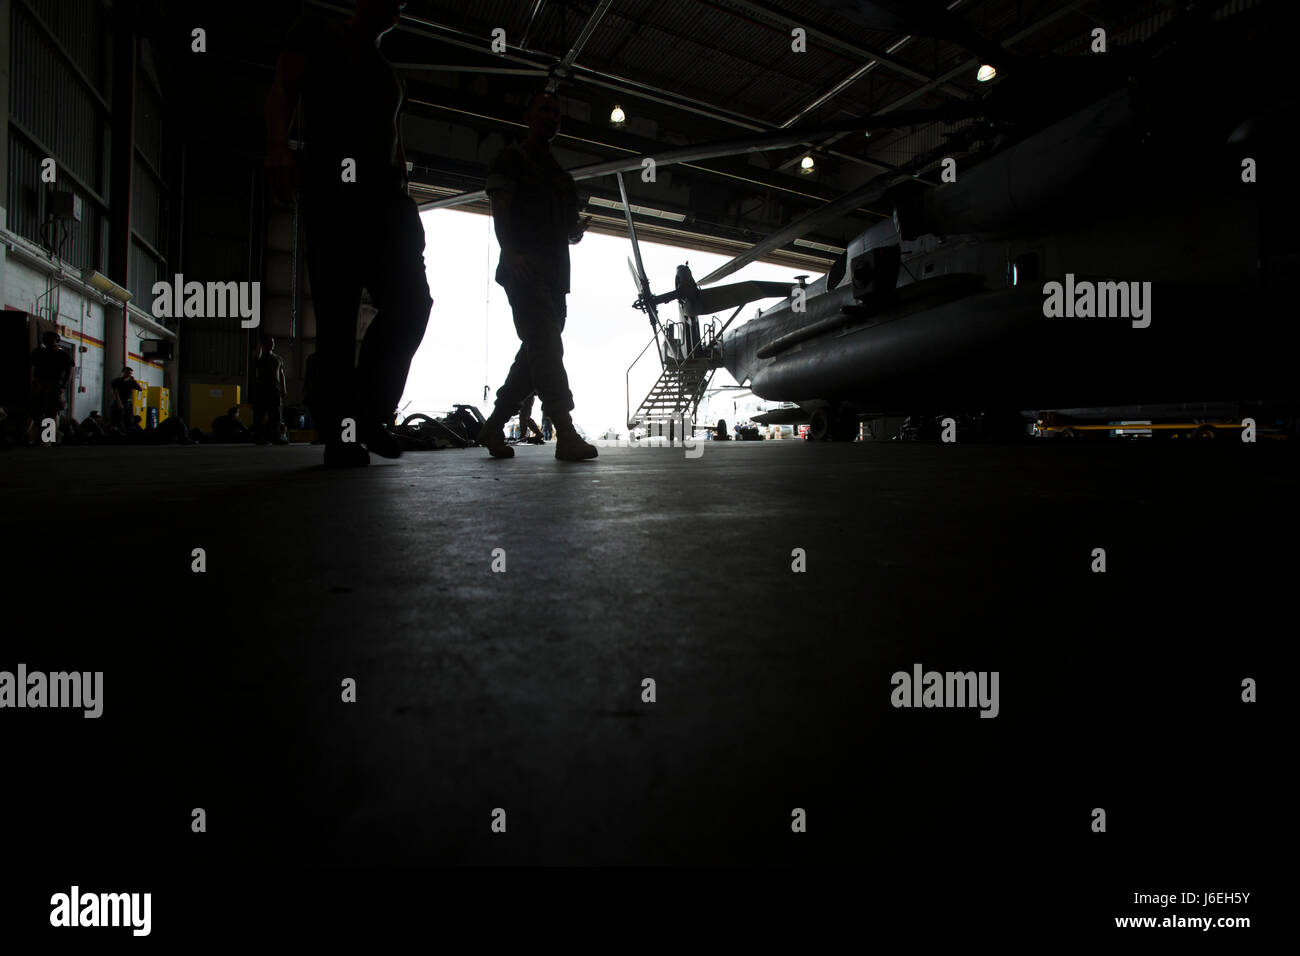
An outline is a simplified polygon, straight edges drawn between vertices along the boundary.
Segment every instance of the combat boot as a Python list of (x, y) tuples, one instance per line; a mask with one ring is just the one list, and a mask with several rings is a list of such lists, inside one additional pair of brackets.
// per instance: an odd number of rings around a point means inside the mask
[(557, 431), (555, 458), (559, 460), (576, 461), (593, 459), (598, 456), (597, 448), (583, 439), (571, 425), (567, 428), (562, 428)]
[(505, 459), (514, 457), (514, 450), (505, 440), (502, 421), (498, 419), (495, 412), (482, 423), (476, 440), (479, 445), (486, 448), (493, 458)]

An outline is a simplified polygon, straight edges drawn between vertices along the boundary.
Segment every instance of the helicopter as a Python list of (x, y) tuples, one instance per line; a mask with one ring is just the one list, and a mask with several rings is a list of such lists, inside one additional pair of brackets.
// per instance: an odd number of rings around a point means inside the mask
[[(1261, 189), (1248, 173), (1278, 151), (1273, 134), (1289, 107), (1260, 97), (1268, 87), (1246, 64), (1262, 58), (1263, 19), (1234, 30), (1175, 29), (1145, 46), (1141, 73), (1094, 71), (1099, 98), (1012, 142), (996, 142), (951, 163), (956, 175), (928, 190), (884, 175), (863, 189), (805, 217), (697, 283), (679, 267), (677, 286), (684, 325), (713, 306), (707, 286), (852, 205), (882, 198), (894, 215), (856, 237), (828, 272), (785, 301), (721, 335), (712, 356), (740, 384), (768, 401), (798, 404), (754, 420), (767, 424), (808, 422), (810, 438), (855, 439), (861, 416), (977, 416), (987, 437), (1020, 437), (1040, 410), (1129, 405), (1135, 412), (1195, 399), (1235, 402), (1239, 412), (1296, 423), (1295, 379), (1286, 358), (1298, 339), (1293, 323), (1283, 317), (1294, 311), (1294, 243), (1267, 223), (1270, 202), (1294, 189)], [(1147, 289), (1150, 315), (1116, 322), (1099, 309), (1053, 314), (1049, 301), (1075, 285), (1112, 292)], [(1212, 85), (1201, 68), (1211, 47), (1217, 68)]]
[[(1283, 174), (1282, 127), (1295, 110), (1278, 21), (1285, 4), (1267, 4), (1220, 22), (1193, 4), (1140, 44), (1066, 59), (1027, 61), (952, 25), (925, 5), (837, 1), (867, 16), (909, 17), (908, 28), (951, 37), (1006, 71), (978, 101), (935, 110), (893, 113), (681, 149), (655, 158), (661, 163), (771, 149), (877, 128), (940, 121), (951, 127), (942, 145), (797, 219), (698, 281), (680, 265), (671, 291), (655, 294), (645, 273), (622, 174), (639, 168), (641, 156), (573, 170), (574, 177), (616, 176), (633, 251), (634, 307), (649, 315), (664, 373), (627, 424), (676, 417), (694, 408), (720, 367), (760, 399), (783, 403), (782, 422), (807, 421), (812, 438), (854, 439), (862, 416), (975, 416), (990, 436), (1024, 436), (1027, 420), (1044, 410), (1228, 400), (1257, 414), (1296, 422), (1295, 378), (1287, 362), (1298, 337), (1292, 321), (1297, 246), (1283, 211), (1296, 208), (1296, 189)], [(891, 210), (891, 216), (855, 236), (825, 274), (795, 287), (777, 282), (714, 283), (849, 211), (870, 205)], [(776, 296), (784, 300), (735, 325), (744, 304)], [(679, 321), (662, 322), (657, 307), (676, 301)], [(1119, 314), (1097, 314), (1099, 291)], [(704, 326), (701, 319), (729, 309), (731, 317)], [(1131, 289), (1147, 293), (1136, 317)], [(1052, 309), (1067, 289), (1070, 307)]]

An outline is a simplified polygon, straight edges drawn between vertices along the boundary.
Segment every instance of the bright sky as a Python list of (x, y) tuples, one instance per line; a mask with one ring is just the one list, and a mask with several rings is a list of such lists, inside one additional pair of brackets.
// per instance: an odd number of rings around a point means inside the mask
[[(434, 304), (426, 337), (414, 360), (402, 402), (406, 413), (448, 411), (455, 403), (476, 405), (486, 417), (519, 345), (505, 292), (492, 279), (500, 252), (488, 216), (456, 210), (436, 210), (421, 214), (426, 236), (425, 263)], [(572, 276), (564, 338), (565, 362), (575, 402), (574, 421), (593, 439), (611, 428), (625, 434), (626, 370), (652, 337), (648, 317), (630, 306), (637, 296), (626, 262), (631, 253), (631, 241), (589, 233), (579, 245), (570, 247)], [(728, 260), (720, 255), (643, 242), (640, 248), (653, 291), (660, 294), (673, 288), (676, 266), (688, 260), (697, 280)], [(637, 365), (631, 378), (631, 405), (634, 410), (659, 374), (659, 362), (652, 348)], [(724, 281), (755, 279), (793, 281), (797, 270), (755, 262)], [(734, 423), (731, 396), (715, 401), (711, 418), (701, 406), (701, 421), (724, 417)], [(771, 299), (745, 306), (733, 327), (776, 301)], [(712, 386), (736, 384), (724, 368), (715, 373)], [(678, 319), (676, 303), (659, 307), (662, 320)], [(534, 410), (534, 420), (541, 421), (540, 401)], [(485, 383), (491, 390), (487, 401), (482, 394)]]

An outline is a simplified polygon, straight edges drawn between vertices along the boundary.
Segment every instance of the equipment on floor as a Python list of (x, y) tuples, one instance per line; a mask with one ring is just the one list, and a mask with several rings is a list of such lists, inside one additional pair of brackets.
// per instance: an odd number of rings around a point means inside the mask
[(402, 442), (404, 450), (432, 450), (451, 447), (464, 448), (474, 444), (484, 419), (476, 406), (457, 404), (450, 413), (436, 417), (428, 414), (418, 413), (405, 417), (400, 424), (392, 426), (391, 430)]

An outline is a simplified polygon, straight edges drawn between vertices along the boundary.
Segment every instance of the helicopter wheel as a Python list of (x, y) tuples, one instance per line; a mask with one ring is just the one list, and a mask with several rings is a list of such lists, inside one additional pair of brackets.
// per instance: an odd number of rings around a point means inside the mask
[(831, 419), (826, 409), (818, 408), (812, 412), (808, 428), (807, 439), (814, 441), (826, 440), (831, 434)]

